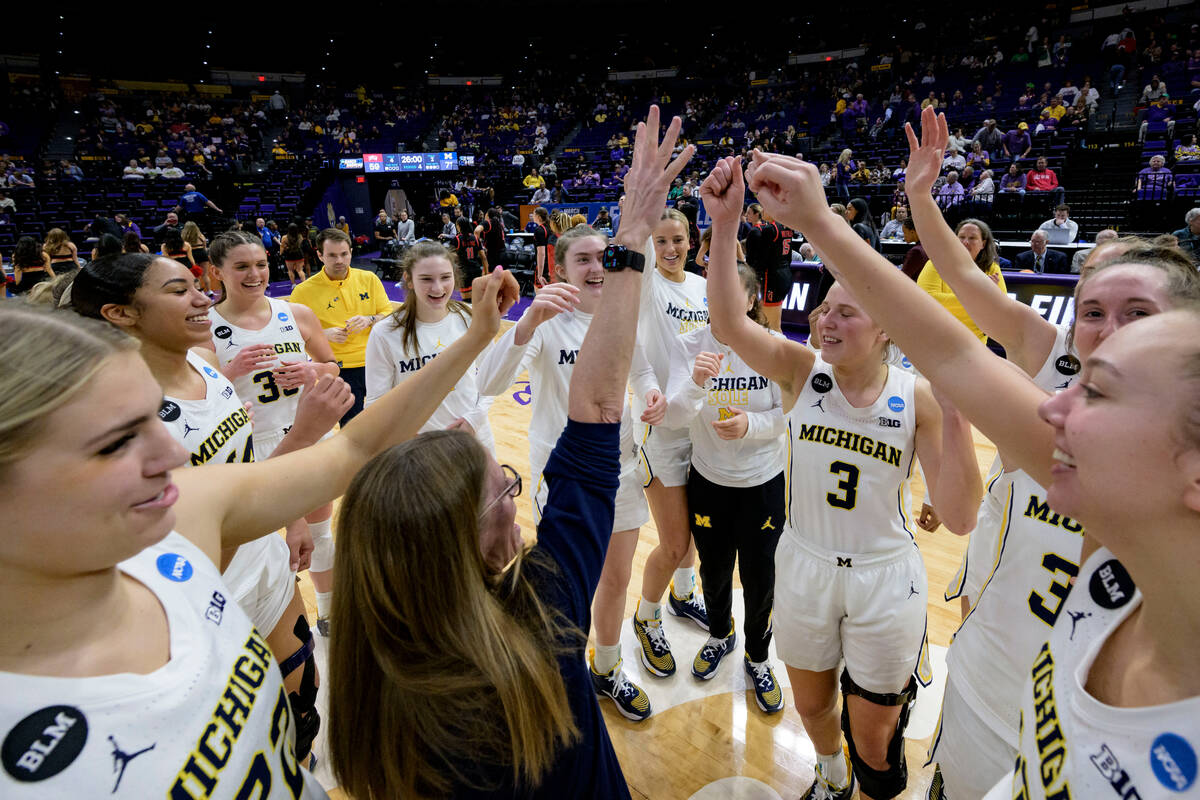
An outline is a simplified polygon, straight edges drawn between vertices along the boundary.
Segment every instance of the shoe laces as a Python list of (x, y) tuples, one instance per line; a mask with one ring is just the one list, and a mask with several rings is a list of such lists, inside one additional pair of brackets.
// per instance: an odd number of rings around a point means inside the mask
[(768, 691), (774, 687), (774, 681), (769, 666), (765, 663), (758, 663), (748, 662), (754, 675), (755, 681), (763, 691)]
[(721, 639), (710, 636), (707, 641), (702, 651), (703, 660), (711, 662), (717, 656), (723, 654), (727, 647), (725, 639)]
[(629, 681), (622, 670), (619, 670), (613, 680), (613, 694), (632, 699), (637, 696), (638, 690), (636, 686)]
[(646, 634), (656, 652), (667, 651), (669, 647), (660, 621), (652, 624), (648, 623), (645, 624)]

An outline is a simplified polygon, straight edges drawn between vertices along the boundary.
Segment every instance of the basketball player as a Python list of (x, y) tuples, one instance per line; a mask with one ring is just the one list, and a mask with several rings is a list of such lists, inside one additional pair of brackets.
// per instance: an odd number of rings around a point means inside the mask
[(458, 218), (455, 223), (458, 233), (451, 242), (456, 254), (461, 275), (459, 290), (464, 303), (471, 303), (471, 287), (474, 279), (482, 274), (484, 268), (482, 248), (478, 238), (473, 232), (472, 226), (469, 220), (464, 216)]
[[(417, 242), (405, 252), (401, 266), (406, 293), (403, 303), (386, 319), (373, 326), (367, 346), (366, 359), (367, 405), (413, 375), (469, 330), (471, 307), (452, 298), (459, 281), (454, 253), (436, 241)], [(494, 399), (480, 395), (477, 385), (476, 367), (471, 367), (421, 430), (461, 429), (475, 435), (489, 452), (494, 452), (494, 441), (487, 414)]]
[[(750, 182), (759, 199), (798, 226), (896, 338), (910, 359), (1033, 481), (1048, 488), (1046, 502), (1055, 513), (1080, 523), (1100, 545), (1093, 553), (1085, 549), (1074, 587), (1027, 669), (1019, 710), (1016, 769), (989, 792), (988, 800), (1015, 797), (1163, 797), (1196, 794), (1196, 742), (1200, 741), (1200, 685), (1191, 666), (1200, 654), (1193, 632), (1200, 624), (1200, 607), (1194, 587), (1194, 566), (1200, 555), (1200, 511), (1194, 376), (1195, 342), (1200, 335), (1200, 281), (1195, 274), (1178, 273), (1181, 284), (1166, 293), (1175, 278), (1159, 279), (1158, 294), (1118, 307), (1095, 307), (1096, 332), (1115, 328), (1115, 315), (1138, 316), (1170, 295), (1186, 311), (1168, 312), (1116, 331), (1098, 344), (1073, 386), (1052, 398), (988, 354), (978, 340), (863, 243), (805, 210), (823, 192), (815, 169), (794, 160), (755, 153)], [(1118, 258), (1103, 269), (1116, 272), (1155, 266), (1151, 260)], [(1079, 325), (1093, 312), (1080, 309)]]
[(643, 485), (660, 540), (647, 559), (643, 573), (641, 595), (631, 622), (641, 647), (640, 655), (644, 668), (660, 678), (674, 674), (676, 665), (661, 623), (663, 593), (669, 589), (668, 610), (674, 615), (691, 620), (703, 630), (708, 631), (707, 615), (701, 594), (695, 588), (694, 551), (688, 521), (686, 483), (692, 445), (686, 428), (671, 429), (660, 425), (667, 409), (664, 391), (669, 380), (673, 339), (708, 324), (709, 315), (705, 293), (705, 280), (685, 270), (689, 250), (688, 219), (676, 209), (665, 210), (653, 233), (656, 267), (643, 286), (638, 338), (630, 380), (633, 390), (634, 414), (642, 423), (638, 437)]
[[(709, 299), (716, 335), (759, 373), (779, 384), (789, 428), (789, 518), (778, 548), (775, 620), (779, 654), (787, 665), (798, 711), (817, 752), (817, 774), (805, 798), (851, 798), (857, 781), (864, 797), (886, 800), (902, 792), (907, 782), (903, 733), (919, 680), (926, 685), (932, 677), (925, 659), (926, 579), (921, 555), (914, 542), (909, 483), (916, 457), (921, 459), (933, 504), (950, 530), (965, 534), (973, 524), (981, 488), (970, 427), (952, 407), (942, 408), (925, 381), (887, 364), (888, 337), (844, 287), (834, 284), (827, 296), (828, 309), (817, 322), (821, 353), (767, 333), (746, 318), (733, 258), (737, 221), (744, 190), (739, 161), (728, 157), (715, 166), (701, 189), (714, 229), (709, 276)], [(843, 659), (841, 728), (849, 751), (844, 757), (837, 713), (838, 666)], [(833, 220), (822, 203), (816, 206), (824, 219)]]
[[(188, 269), (173, 260), (144, 254), (123, 254), (92, 262), (78, 274), (71, 288), (72, 307), (81, 315), (104, 319), (141, 341), (142, 355), (163, 390), (164, 398), (159, 414), (172, 436), (190, 452), (190, 465), (256, 461), (249, 413), (229, 379), (220, 373), (218, 359), (207, 347), (210, 343), (209, 299)], [(291, 545), (302, 553), (294, 558), (280, 537), (263, 537), (222, 554), (222, 579), (278, 657), (297, 721), (297, 755), (304, 761), (321, 722), (315, 704), (318, 683), (312, 639), (295, 576), (304, 552), (311, 549), (305, 528), (291, 534), (307, 541), (302, 545)], [(337, 418), (327, 417), (315, 431), (307, 424), (298, 426), (287, 449), (308, 446), (332, 427)], [(278, 444), (283, 437), (267, 441)]]
[[(534, 518), (539, 522), (550, 490), (542, 474), (550, 453), (567, 423), (569, 389), (577, 356), (601, 300), (605, 278), (603, 260), (608, 236), (582, 224), (563, 233), (557, 241), (557, 261), (562, 281), (540, 289), (522, 318), (481, 357), (478, 378), (481, 392), (494, 395), (506, 390), (517, 376), (528, 369), (533, 402), (529, 436)], [(640, 480), (631, 416), (627, 405), (622, 412), (620, 485), (617, 492), (613, 530), (592, 605), (596, 642), (590, 661), (592, 680), (598, 696), (611, 698), (620, 714), (634, 721), (644, 720), (653, 712), (647, 694), (624, 674), (619, 631), (624, 618), (626, 595), (640, 528), (650, 518)]]
[(505, 235), (501, 207), (494, 207), (487, 210), (485, 220), (475, 228), (474, 235), (484, 244), (485, 268), (491, 269), (502, 264), (506, 260)]
[[(209, 249), (214, 273), (223, 286), (221, 299), (209, 310), (212, 328), (211, 341), (225, 377), (232, 381), (238, 397), (248, 400), (254, 413), (253, 449), (256, 462), (268, 459), (282, 443), (295, 420), (302, 386), (314, 384), (320, 377), (337, 377), (339, 368), (319, 322), (309, 307), (266, 297), (270, 262), (261, 241), (251, 232), (231, 231), (215, 238)], [(308, 568), (314, 585), (317, 608), (317, 632), (328, 637), (334, 549), (331, 527), (332, 507), (327, 505), (288, 525), (289, 535), (303, 534), (306, 528), (314, 546)], [(235, 588), (250, 579), (255, 565), (242, 554), (223, 572), (226, 582)]]
[(753, 203), (746, 209), (746, 218), (750, 225), (746, 241), (747, 262), (755, 271), (760, 284), (763, 288), (763, 307), (770, 330), (781, 332), (782, 305), (789, 293), (793, 282), (791, 267), (791, 249), (792, 231), (765, 216), (761, 204)]
[[(0, 460), (9, 494), (0, 554), (0, 664), (5, 690), (0, 696), (0, 794), (7, 798), (76, 797), (82, 792), (136, 797), (172, 795), (224, 797), (324, 798), (324, 791), (294, 759), (294, 716), (269, 648), (218, 576), (220, 554), (271, 532), (344, 492), (351, 478), (372, 455), (413, 435), (497, 331), (502, 311), (517, 299), (515, 282), (503, 274), (479, 280), (476, 293), (497, 307), (489, 313), (476, 308), (472, 331), (413, 380), (398, 388), (326, 442), (260, 463), (216, 463), (170, 472), (190, 459), (160, 420), (163, 391), (136, 351), (137, 342), (108, 324), (62, 312), (50, 313), (11, 302), (0, 307)], [(351, 401), (346, 385), (323, 379), (312, 393), (331, 391), (338, 407)], [(161, 314), (155, 302), (130, 313)], [(194, 290), (190, 272), (181, 302)]]
[[(700, 568), (709, 612), (710, 636), (693, 660), (692, 675), (705, 680), (712, 679), (722, 660), (737, 643), (732, 610), (732, 581), (735, 558), (739, 566), (745, 602), (745, 667), (760, 709), (770, 714), (783, 709), (783, 696), (768, 659), (775, 574), (775, 551), (786, 517), (784, 488), (785, 428), (779, 386), (751, 369), (718, 337), (710, 325), (677, 337), (668, 392), (668, 410), (663, 424), (669, 427), (687, 427), (693, 446), (687, 486), (691, 530), (700, 558)], [(758, 281), (749, 265), (737, 265), (747, 318), (765, 327)]]
[[(620, 483), (620, 429), (636, 325), (646, 246), (671, 181), (693, 154), (690, 146), (672, 163), (672, 148), (681, 124), (675, 117), (661, 146), (657, 145), (658, 109), (652, 106), (647, 124), (638, 126), (633, 164), (625, 179), (627, 199), (621, 234), (605, 252), (604, 285), (595, 317), (578, 354), (567, 401), (569, 419), (544, 468), (550, 488), (534, 547), (523, 547), (513, 497), (521, 484), (461, 432), (432, 432), (373, 461), (342, 503), (339, 529), (353, 531), (338, 563), (340, 585), (357, 587), (362, 595), (352, 603), (339, 591), (331, 666), (335, 684), (343, 688), (333, 702), (333, 767), (347, 793), (357, 797), (466, 797), (629, 798), (629, 792), (597, 706), (583, 654), (591, 597), (599, 579)], [(423, 503), (412, 503), (413, 490), (422, 492)], [(586, 234), (575, 248), (597, 238)]]

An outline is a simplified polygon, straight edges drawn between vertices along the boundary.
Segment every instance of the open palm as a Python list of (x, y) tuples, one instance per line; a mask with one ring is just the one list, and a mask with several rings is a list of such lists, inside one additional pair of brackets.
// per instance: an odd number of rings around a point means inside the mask
[(932, 107), (926, 107), (921, 113), (921, 138), (919, 143), (911, 124), (905, 124), (905, 130), (910, 149), (909, 161), (905, 175), (906, 191), (910, 194), (921, 192), (930, 192), (935, 181), (940, 174), (949, 137), (948, 126), (944, 115), (934, 111)]

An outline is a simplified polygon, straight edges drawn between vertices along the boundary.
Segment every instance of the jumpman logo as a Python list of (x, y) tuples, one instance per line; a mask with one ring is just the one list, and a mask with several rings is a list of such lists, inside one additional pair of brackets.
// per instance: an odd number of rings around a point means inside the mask
[(915, 588), (915, 583), (912, 581), (910, 581), (910, 593), (906, 599), (910, 599), (913, 595), (919, 595), (919, 592)]
[(773, 517), (769, 516), (766, 521), (761, 527), (760, 530), (776, 530), (775, 526), (772, 523), (772, 518)]
[(1092, 612), (1082, 611), (1068, 611), (1072, 621), (1072, 629), (1068, 640), (1072, 641), (1075, 634), (1077, 623), (1083, 619), (1092, 616)]
[(190, 426), (186, 419), (183, 421), (185, 430), (184, 435), (185, 437), (191, 433), (189, 432), (198, 431), (200, 428)]
[(133, 753), (127, 753), (121, 750), (113, 736), (109, 734), (108, 739), (112, 745), (114, 764), (113, 770), (117, 776), (112, 793), (116, 792), (123, 777), (126, 768), (129, 762), (135, 758), (155, 748), (156, 743)]
[(1071, 382), (1070, 378), (1062, 383), (1053, 387), (1057, 390), (1064, 390), (1070, 388)]
[(814, 403), (809, 407), (811, 407), (820, 409), (825, 414), (825, 410), (823, 407), (823, 402), (825, 398), (824, 395), (818, 399), (818, 401)]
[(227, 342), (227, 346), (226, 344), (227, 349), (237, 347), (237, 346), (231, 337)]

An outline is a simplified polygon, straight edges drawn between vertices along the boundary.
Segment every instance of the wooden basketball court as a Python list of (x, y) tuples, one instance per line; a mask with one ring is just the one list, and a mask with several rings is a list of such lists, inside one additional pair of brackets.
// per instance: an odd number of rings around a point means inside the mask
[[(666, 679), (651, 677), (638, 662), (627, 622), (622, 631), (626, 674), (648, 692), (655, 712), (647, 722), (631, 723), (619, 715), (607, 699), (600, 703), (633, 798), (668, 800), (735, 798), (766, 800), (798, 797), (813, 781), (813, 750), (791, 701), (791, 690), (784, 688), (788, 706), (783, 713), (768, 716), (757, 709), (752, 691), (726, 688), (731, 682), (740, 685), (741, 649), (728, 658), (711, 684), (699, 681), (690, 674), (690, 663), (704, 634), (690, 624), (669, 616), (664, 624), (679, 666), (676, 675)], [(929, 591), (928, 618), (929, 643), (934, 650), (947, 647), (960, 619), (960, 604), (942, 602), (943, 590), (958, 568), (968, 540), (942, 528), (931, 534), (918, 529), (917, 541), (927, 566)], [(515, 468), (529, 481), (527, 432), (531, 413), (528, 381), (523, 374), (493, 405), (490, 414), (498, 460)], [(925, 736), (908, 741), (909, 785), (902, 798), (923, 798), (933, 770), (923, 766), (932, 731), (930, 720), (936, 718), (944, 675), (944, 659), (935, 659), (939, 680), (917, 700), (923, 708)], [(641, 529), (627, 600), (626, 616), (633, 614), (646, 558), (658, 541), (653, 521)], [(528, 541), (534, 529), (527, 488), (517, 500), (518, 520)], [(976, 453), (982, 474), (993, 461), (996, 449), (976, 431)], [(316, 615), (311, 583), (304, 572), (301, 587), (312, 620)], [(924, 491), (918, 477), (913, 489), (915, 512), (919, 512)], [(778, 679), (786, 681), (784, 665), (775, 658), (774, 666)], [(325, 763), (315, 773), (323, 782), (331, 780)], [(735, 600), (735, 617), (741, 626), (740, 594)], [(332, 798), (347, 797), (333, 789)]]

